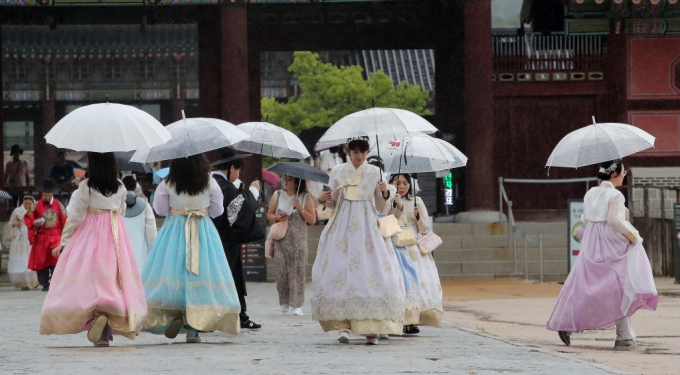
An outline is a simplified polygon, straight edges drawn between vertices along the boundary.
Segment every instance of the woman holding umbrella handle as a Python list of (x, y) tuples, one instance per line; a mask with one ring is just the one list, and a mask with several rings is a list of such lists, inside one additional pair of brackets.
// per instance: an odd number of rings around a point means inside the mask
[(305, 180), (291, 176), (283, 176), (284, 189), (276, 192), (270, 201), (267, 218), (271, 222), (289, 221), (284, 239), (274, 240), (274, 258), (276, 263), (277, 277), (277, 289), (282, 313), (287, 313), (291, 307), (294, 315), (303, 316), (302, 307), (304, 303), (305, 274), (308, 250), (307, 241), (307, 224), (312, 225), (316, 224), (316, 216), (312, 199), (307, 189)]

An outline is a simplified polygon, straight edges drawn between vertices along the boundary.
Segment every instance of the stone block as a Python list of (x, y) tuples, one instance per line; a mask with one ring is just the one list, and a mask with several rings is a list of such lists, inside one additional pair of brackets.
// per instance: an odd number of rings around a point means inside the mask
[(514, 259), (513, 250), (506, 248), (500, 248), (496, 249), (482, 249), (478, 250), (478, 260), (483, 262), (486, 261), (513, 261)]
[(458, 262), (437, 262), (436, 264), (438, 272), (440, 276), (445, 275), (443, 276), (450, 275), (458, 275), (462, 273), (462, 263)]
[(483, 262), (462, 262), (462, 274), (505, 274), (514, 272), (514, 263), (510, 261), (493, 261)]
[(437, 248), (433, 253), (433, 257), (438, 265), (441, 262), (451, 262), (474, 261), (480, 261), (480, 251), (476, 249), (445, 249)]
[(460, 249), (462, 246), (462, 237), (458, 237), (450, 236), (447, 235), (443, 236), (441, 234), (437, 233), (440, 237), (442, 240), (442, 244), (439, 248), (452, 249)]
[(459, 236), (459, 237), (472, 235), (472, 224), (445, 223), (439, 224), (433, 224), (433, 231), (440, 236), (444, 235), (449, 236)]
[(462, 237), (462, 248), (465, 249), (496, 248), (508, 247), (508, 238), (504, 236), (486, 236), (482, 237)]
[(472, 224), (472, 235), (477, 237), (482, 236), (507, 236), (507, 224), (495, 223), (488, 224)]

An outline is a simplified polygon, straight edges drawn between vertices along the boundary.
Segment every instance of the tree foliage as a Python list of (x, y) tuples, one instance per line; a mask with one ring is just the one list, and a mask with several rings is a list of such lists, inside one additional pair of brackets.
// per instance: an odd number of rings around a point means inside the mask
[(297, 97), (290, 97), (287, 103), (281, 103), (272, 98), (262, 98), (261, 107), (263, 117), (268, 116), (270, 122), (292, 131), (296, 134), (305, 129), (315, 126), (329, 126), (348, 114), (370, 108), (372, 99), (376, 99), (376, 107), (384, 107), (405, 109), (421, 115), (431, 114), (426, 108), (428, 93), (419, 87), (403, 81), (395, 87), (390, 77), (380, 70), (370, 74), (370, 78), (366, 81), (362, 76), (363, 68), (357, 65), (336, 67), (332, 64), (320, 61), (318, 54), (310, 52), (294, 52), (294, 61), (289, 70), (298, 81), (302, 93)]

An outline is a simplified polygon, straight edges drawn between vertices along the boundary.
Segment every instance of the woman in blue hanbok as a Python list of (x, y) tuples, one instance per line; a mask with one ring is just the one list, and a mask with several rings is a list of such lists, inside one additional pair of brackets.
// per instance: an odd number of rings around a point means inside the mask
[(153, 246), (142, 275), (149, 311), (144, 330), (154, 333), (164, 333), (167, 338), (175, 338), (182, 327), (187, 328), (187, 342), (200, 342), (198, 331), (221, 331), (237, 334), (240, 328), (239, 321), (240, 305), (228, 263), (218, 234), (213, 223), (208, 216), (215, 217), (224, 212), (222, 191), (211, 176), (209, 164), (203, 154), (193, 156), (173, 160), (170, 167), (170, 174), (157, 186), (153, 207), (158, 214), (167, 217)]

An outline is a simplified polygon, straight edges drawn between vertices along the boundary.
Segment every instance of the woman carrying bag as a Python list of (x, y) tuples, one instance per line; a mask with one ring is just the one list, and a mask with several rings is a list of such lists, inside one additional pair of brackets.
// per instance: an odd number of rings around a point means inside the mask
[[(437, 268), (431, 253), (420, 251), (416, 242), (420, 236), (425, 234), (429, 231), (428, 224), (428, 213), (421, 199), (412, 195), (412, 180), (409, 174), (396, 174), (391, 177), (391, 181), (398, 189), (393, 201), (397, 204), (396, 209), (402, 212), (399, 221), (403, 231), (391, 238), (396, 247), (406, 247), (407, 253), (414, 259), (420, 286), (420, 312), (418, 325), (426, 325), (439, 328), (441, 324), (441, 317), (443, 313), (442, 298), (442, 290)], [(410, 334), (418, 333), (419, 329), (413, 325), (406, 325), (403, 333)]]
[(275, 223), (270, 231), (270, 237), (273, 243), (277, 274), (277, 289), (282, 313), (287, 313), (291, 307), (294, 315), (303, 316), (301, 307), (304, 303), (305, 273), (308, 256), (307, 233), (307, 224), (312, 225), (316, 224), (316, 217), (313, 200), (307, 190), (305, 180), (290, 176), (284, 176), (284, 189), (276, 192), (270, 201), (267, 218), (271, 222)]

